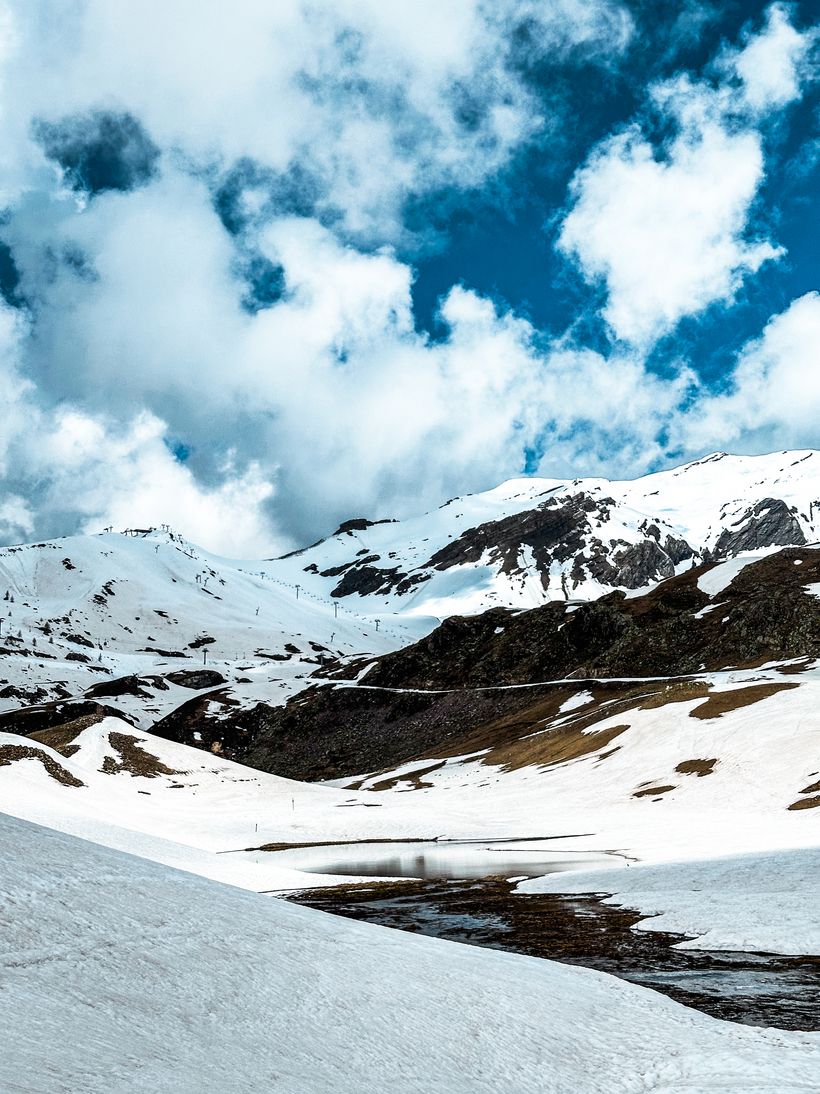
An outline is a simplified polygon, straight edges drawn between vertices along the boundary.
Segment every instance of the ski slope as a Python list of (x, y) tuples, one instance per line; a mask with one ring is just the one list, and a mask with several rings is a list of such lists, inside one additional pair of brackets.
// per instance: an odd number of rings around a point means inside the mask
[[(77, 537), (0, 549), (0, 711), (49, 699), (75, 697), (104, 680), (132, 674), (145, 677), (204, 666), (222, 673), (242, 700), (283, 702), (323, 660), (388, 652), (415, 639), (415, 630), (394, 619), (377, 626), (373, 618), (265, 571), (261, 563), (223, 560), (170, 533), (156, 532), (133, 537), (119, 533)], [(153, 688), (149, 703), (125, 703), (124, 709), (141, 724), (149, 724), (193, 694), (172, 686)]]

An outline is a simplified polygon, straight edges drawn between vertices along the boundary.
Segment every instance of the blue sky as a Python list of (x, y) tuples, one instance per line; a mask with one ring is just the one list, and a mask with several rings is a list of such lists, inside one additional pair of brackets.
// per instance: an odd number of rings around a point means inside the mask
[[(505, 302), (544, 331), (558, 334), (592, 308), (590, 339), (607, 341), (595, 307), (595, 290), (555, 252), (569, 180), (591, 146), (644, 112), (646, 85), (682, 70), (708, 76), (710, 65), (724, 43), (736, 41), (746, 25), (763, 25), (768, 4), (747, 2), (703, 6), (697, 36), (675, 35), (681, 4), (630, 4), (642, 46), (631, 50), (615, 70), (589, 66), (561, 73), (573, 125), (562, 134), (560, 146), (525, 150), (485, 193), (447, 194), (455, 208), (441, 221), (441, 243), (430, 255), (407, 254), (415, 264), (414, 309), (419, 326), (436, 334), (436, 301), (455, 282)], [(688, 359), (709, 384), (720, 385), (741, 345), (756, 335), (776, 308), (817, 287), (820, 262), (820, 221), (815, 212), (820, 187), (820, 149), (817, 145), (820, 86), (808, 84), (801, 99), (793, 103), (768, 137), (768, 166), (758, 205), (749, 218), (748, 232), (772, 230), (789, 256), (775, 267), (764, 268), (729, 308), (719, 307), (684, 324), (657, 347), (652, 366), (660, 369), (685, 346)], [(793, 24), (806, 28), (820, 13), (820, 3), (792, 6)], [(553, 72), (547, 67), (531, 76), (548, 96)], [(426, 216), (436, 216), (434, 200), (422, 208)]]
[(325, 533), (350, 514), (405, 515), (518, 474), (634, 476), (718, 449), (750, 452), (819, 445), (820, 395), (818, 3), (660, 3), (655, 0), (420, 0), (415, 6), (367, 1), (244, 0), (230, 9), (216, 0), (83, 0), (57, 9), (46, 0), (0, 2), (0, 384), (6, 410), (0, 432), (0, 538), (9, 541), (120, 525), (168, 522), (206, 545), (234, 554), (275, 553)]

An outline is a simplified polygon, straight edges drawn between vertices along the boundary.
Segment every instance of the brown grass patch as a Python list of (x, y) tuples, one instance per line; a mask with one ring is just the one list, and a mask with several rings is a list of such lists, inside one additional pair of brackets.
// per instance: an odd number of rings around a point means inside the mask
[(782, 674), (788, 675), (802, 673), (812, 667), (814, 661), (811, 657), (806, 657), (801, 661), (786, 665), (778, 666), (777, 671)]
[(110, 743), (120, 756), (119, 761), (110, 756), (106, 756), (100, 771), (110, 774), (125, 772), (131, 775), (152, 778), (162, 775), (177, 775), (185, 773), (169, 768), (156, 757), (145, 751), (140, 740), (133, 736), (113, 731), (109, 736)]
[(708, 697), (710, 693), (709, 683), (699, 680), (688, 680), (670, 684), (662, 685), (636, 703), (636, 708), (646, 710), (659, 708), (670, 704), (686, 702), (695, 699)]
[(820, 807), (820, 795), (801, 799), (791, 804), (788, 808), (791, 811), (798, 810), (811, 809)]
[(42, 750), (20, 745), (0, 745), (0, 766), (6, 766), (18, 760), (25, 759), (33, 759), (41, 763), (48, 775), (64, 786), (81, 787), (85, 785), (81, 780), (77, 778), (50, 756)]
[(44, 744), (68, 758), (79, 751), (79, 745), (74, 743), (77, 737), (86, 729), (102, 720), (106, 716), (98, 712), (94, 712), (52, 728), (38, 731), (28, 734), (30, 738)]
[(820, 793), (820, 779), (800, 791), (801, 794), (806, 795), (807, 794)]
[(618, 751), (619, 751), (621, 746), (617, 745), (613, 747), (613, 748), (601, 753), (598, 757), (599, 762), (609, 758)]
[(695, 759), (683, 761), (676, 766), (675, 771), (684, 774), (693, 774), (702, 777), (712, 773), (717, 762), (717, 757), (710, 759)]
[(660, 786), (655, 786), (633, 792), (633, 797), (638, 798), (649, 796), (659, 796), (677, 788), (673, 785), (662, 785)]
[(423, 777), (443, 767), (446, 761), (441, 760), (419, 769), (406, 773), (388, 777), (372, 785), (367, 789), (375, 791), (392, 790), (402, 783), (409, 783), (413, 790), (432, 788), (432, 783), (422, 781)]
[(428, 837), (375, 837), (356, 840), (338, 840), (310, 841), (298, 843), (286, 842), (276, 842), (242, 849), (246, 851), (265, 851), (272, 852), (330, 846), (349, 846), (353, 847), (366, 844), (397, 843), (423, 843), (436, 842)]
[(704, 703), (690, 711), (690, 716), (703, 720), (713, 719), (725, 714), (754, 704), (785, 690), (790, 690), (799, 686), (798, 683), (767, 683), (752, 685), (723, 692), (712, 693)]
[(508, 772), (527, 766), (552, 767), (605, 750), (612, 741), (630, 728), (629, 724), (618, 724), (598, 731), (584, 732), (581, 726), (574, 725), (557, 727), (495, 749), (482, 759)]

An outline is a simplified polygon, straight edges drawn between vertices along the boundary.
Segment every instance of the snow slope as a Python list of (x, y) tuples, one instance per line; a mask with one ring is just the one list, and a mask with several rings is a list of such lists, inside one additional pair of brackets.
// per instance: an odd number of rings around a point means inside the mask
[[(290, 582), (300, 582), (323, 598), (335, 594), (346, 604), (371, 613), (400, 613), (404, 618), (471, 614), (493, 606), (532, 607), (551, 599), (593, 599), (614, 587), (643, 588), (717, 549), (732, 552), (725, 537), (767, 516), (754, 513), (755, 506), (771, 498), (783, 503), (780, 534), (774, 542), (802, 543), (820, 540), (820, 452), (807, 450), (756, 456), (736, 456), (718, 453), (678, 468), (627, 481), (596, 479), (555, 480), (530, 477), (510, 480), (489, 491), (453, 499), (435, 511), (402, 521), (346, 522), (335, 536), (271, 564), (271, 572)], [(516, 520), (536, 510), (548, 517), (561, 510), (568, 520), (550, 529), (548, 543), (539, 557), (544, 531), (539, 518), (523, 524)], [(600, 563), (632, 548), (629, 578), (608, 575)], [(384, 575), (374, 592), (363, 579), (360, 591), (349, 592), (340, 582), (360, 573), (367, 580), (375, 569)], [(457, 545), (475, 529), (495, 525), (462, 554), (471, 561), (459, 565)], [(690, 553), (680, 546), (661, 557), (658, 547), (668, 548), (668, 538), (688, 544)]]
[[(377, 629), (373, 619), (265, 572), (261, 563), (222, 560), (168, 532), (132, 537), (120, 534), (75, 537), (0, 550), (0, 711), (47, 699), (77, 696), (108, 677), (164, 675), (174, 670), (207, 667), (221, 672), (232, 685), (232, 694), (246, 700), (283, 701), (317, 667), (322, 657), (383, 653), (412, 641), (416, 633), (396, 620)], [(150, 702), (119, 701), (117, 705), (141, 724), (149, 724), (193, 694), (175, 686), (150, 688)]]
[(749, 951), (761, 951), (800, 955), (820, 953), (820, 923), (816, 914), (820, 899), (820, 847), (657, 865), (636, 865), (626, 868), (561, 875), (560, 881), (548, 876), (519, 883), (518, 890), (525, 893), (547, 892), (614, 893), (606, 902), (635, 909), (649, 917), (638, 924), (638, 929), (692, 935), (696, 938), (678, 944), (681, 949)]
[(593, 971), (421, 937), (342, 920), (181, 873), (0, 815), (5, 852), (0, 861), (0, 956), (4, 1005), (13, 1019), (3, 1024), (0, 1088), (8, 1094), (129, 1094), (142, 1091), (196, 1094), (277, 1090), (285, 1094), (359, 1094), (364, 1091), (546, 1094), (622, 1094), (653, 1091), (814, 1092), (820, 1036), (748, 1028), (719, 1022), (643, 989)]
[[(316, 864), (250, 848), (270, 844), (396, 839), (549, 837), (556, 852), (606, 853), (651, 863), (820, 845), (820, 808), (793, 807), (814, 800), (807, 791), (819, 777), (816, 744), (820, 721), (820, 668), (786, 676), (776, 668), (713, 674), (690, 691), (687, 681), (657, 698), (658, 684), (643, 683), (618, 700), (607, 687), (574, 684), (579, 700), (517, 743), (432, 761), (425, 758), (342, 785), (300, 783), (252, 770), (202, 751), (154, 737), (111, 717), (82, 731), (72, 740), (69, 757), (28, 738), (0, 734), (0, 805), (5, 812), (205, 875), (260, 890), (321, 885), (323, 878), (298, 871)], [(167, 770), (148, 775), (135, 773), (118, 745), (118, 734), (129, 738)], [(580, 724), (585, 748), (571, 760), (552, 756), (552, 738)], [(49, 773), (41, 760), (13, 753), (2, 763), (7, 746), (32, 749), (50, 757), (80, 785), (66, 785)]]

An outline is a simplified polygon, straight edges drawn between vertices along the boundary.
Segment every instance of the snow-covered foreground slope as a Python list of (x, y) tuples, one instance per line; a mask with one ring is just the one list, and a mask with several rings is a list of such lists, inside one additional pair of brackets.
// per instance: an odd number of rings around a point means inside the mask
[(530, 607), (551, 599), (591, 599), (613, 588), (639, 589), (669, 576), (706, 557), (720, 558), (773, 545), (799, 545), (820, 539), (820, 451), (797, 451), (755, 456), (716, 454), (678, 468), (628, 481), (597, 479), (556, 480), (532, 478), (513, 479), (485, 492), (452, 499), (436, 511), (401, 521), (347, 521), (330, 539), (270, 564), (281, 579), (301, 583), (322, 597), (333, 596), (358, 610), (424, 617), (473, 613), (493, 606)]
[(184, 1094), (269, 1091), (302, 1094), (378, 1091), (495, 1094), (499, 1091), (601, 1094), (652, 1091), (815, 1092), (820, 1036), (761, 1030), (720, 1023), (650, 992), (591, 971), (419, 937), (346, 921), (197, 878), (0, 815), (4, 854), (0, 860), (2, 991), (7, 1014), (0, 1055), (0, 1088), (9, 1094), (127, 1094), (145, 1091)]

